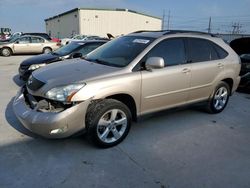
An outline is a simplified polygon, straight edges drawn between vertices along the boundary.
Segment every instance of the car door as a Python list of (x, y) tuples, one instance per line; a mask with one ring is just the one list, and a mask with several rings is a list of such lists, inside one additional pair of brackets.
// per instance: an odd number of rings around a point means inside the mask
[(213, 90), (214, 84), (214, 82), (218, 75), (223, 74), (224, 66), (224, 62), (220, 60), (220, 58), (215, 49), (215, 44), (212, 42), (206, 39), (196, 38), (188, 38), (187, 41), (188, 51), (187, 49), (188, 55), (188, 61), (190, 62), (192, 75), (190, 83), (190, 91), (188, 101), (191, 102), (207, 99), (211, 94)]
[(144, 58), (145, 59), (152, 57), (162, 57), (165, 63), (165, 67), (161, 69), (154, 69), (151, 71), (145, 70), (141, 72), (142, 79), (141, 98), (141, 114), (152, 112), (186, 103), (187, 100), (191, 74), (190, 69), (190, 64), (185, 64), (186, 58), (184, 42), (182, 38), (174, 38), (172, 39), (167, 39), (159, 43), (154, 47), (149, 52)]
[(40, 37), (32, 36), (31, 39), (30, 48), (30, 52), (33, 53), (42, 53), (43, 51), (43, 49), (45, 41), (44, 39)]
[(31, 42), (31, 38), (27, 36), (19, 38), (17, 41), (16, 40), (13, 46), (14, 53), (29, 53), (30, 48), (29, 45)]

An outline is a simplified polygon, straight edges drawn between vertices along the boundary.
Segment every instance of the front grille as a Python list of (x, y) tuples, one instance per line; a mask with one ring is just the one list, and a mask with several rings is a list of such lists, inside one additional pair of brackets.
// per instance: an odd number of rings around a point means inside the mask
[(27, 88), (29, 88), (31, 90), (35, 91), (41, 88), (45, 83), (37, 79), (31, 75), (28, 80), (26, 84)]

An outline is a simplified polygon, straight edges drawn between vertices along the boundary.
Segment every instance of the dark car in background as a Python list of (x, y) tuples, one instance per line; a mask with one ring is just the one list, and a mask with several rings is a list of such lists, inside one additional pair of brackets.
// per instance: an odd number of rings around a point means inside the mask
[(240, 56), (241, 60), (241, 72), (240, 70), (241, 81), (239, 86), (239, 90), (245, 90), (250, 92), (250, 37), (245, 37), (247, 38), (242, 38), (236, 39), (230, 42), (230, 45), (239, 56)]
[(26, 81), (29, 77), (32, 72), (33, 71), (48, 64), (55, 62), (61, 61), (65, 59), (79, 58), (85, 55), (107, 42), (107, 40), (97, 40), (93, 41), (74, 41), (67, 45), (62, 47), (55, 51), (51, 53), (47, 54), (38, 55), (25, 60), (20, 64), (19, 71), (20, 79)]

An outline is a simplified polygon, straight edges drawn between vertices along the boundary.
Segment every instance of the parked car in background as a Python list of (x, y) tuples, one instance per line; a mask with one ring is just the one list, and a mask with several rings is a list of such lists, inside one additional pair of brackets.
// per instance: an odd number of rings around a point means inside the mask
[(241, 60), (241, 72), (240, 70), (241, 81), (239, 85), (239, 90), (246, 90), (250, 91), (250, 37), (245, 37), (247, 38), (242, 38), (236, 39), (230, 42), (230, 45), (239, 56), (240, 56)]
[(51, 53), (38, 55), (27, 59), (22, 62), (19, 67), (19, 74), (21, 79), (25, 81), (27, 80), (32, 72), (33, 71), (48, 64), (49, 64), (67, 59), (76, 58), (84, 56), (95, 49), (107, 42), (106, 40), (98, 40), (94, 41), (78, 41), (80, 42), (75, 41), (70, 43), (71, 44), (66, 45)]
[(78, 35), (74, 36), (74, 37), (70, 39), (71, 38), (65, 38), (61, 40), (62, 45), (65, 45), (73, 41), (78, 41), (93, 40), (108, 40), (108, 38), (105, 38), (93, 35)]
[(19, 38), (9, 41), (11, 42), (0, 44), (0, 51), (2, 56), (9, 56), (13, 54), (26, 54), (37, 53), (35, 54), (42, 53), (49, 53), (57, 49), (61, 46), (60, 43), (52, 42), (45, 39), (39, 36), (24, 35)]
[(8, 39), (2, 40), (0, 40), (0, 44), (7, 43), (11, 41), (14, 41), (22, 35), (22, 33), (20, 32), (14, 32), (16, 33), (12, 34), (11, 35)]
[(46, 33), (24, 33), (21, 35), (33, 35), (42, 37), (49, 41), (57, 42), (59, 43), (62, 41), (60, 39), (56, 38), (52, 38)]
[(111, 147), (121, 142), (129, 132), (132, 120), (136, 120), (137, 116), (175, 107), (204, 101), (204, 107), (211, 113), (219, 113), (223, 111), (227, 104), (230, 96), (236, 89), (239, 83), (240, 61), (238, 55), (221, 39), (208, 34), (184, 31), (160, 31), (158, 32), (137, 32), (112, 40), (90, 53), (84, 59), (77, 59), (51, 64), (33, 72), (25, 86), (20, 91), (14, 99), (13, 108), (16, 115), (25, 127), (35, 133), (48, 138), (62, 138), (70, 136), (85, 129), (89, 138), (97, 145), (103, 147)]

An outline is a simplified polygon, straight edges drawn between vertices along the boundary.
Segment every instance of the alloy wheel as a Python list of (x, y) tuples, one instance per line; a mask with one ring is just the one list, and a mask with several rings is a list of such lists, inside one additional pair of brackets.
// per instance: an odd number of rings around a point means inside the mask
[(226, 105), (228, 98), (228, 92), (227, 88), (223, 86), (223, 87), (218, 88), (218, 89), (215, 94), (214, 97), (214, 102), (213, 100), (214, 108), (217, 110), (221, 110)]
[(105, 143), (111, 143), (115, 142), (122, 137), (126, 130), (128, 123), (128, 121), (126, 115), (122, 110), (118, 109), (112, 109), (104, 114), (100, 119), (97, 125), (97, 134), (100, 140)]

